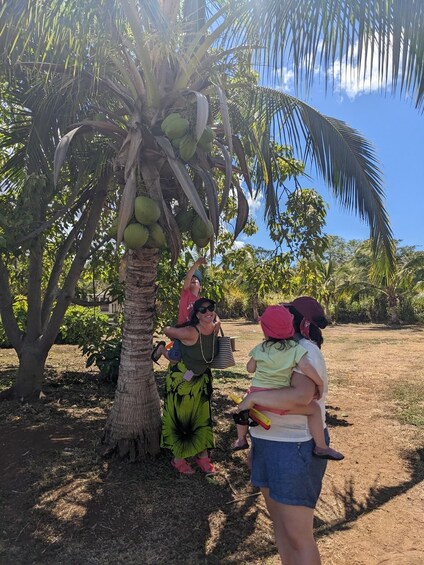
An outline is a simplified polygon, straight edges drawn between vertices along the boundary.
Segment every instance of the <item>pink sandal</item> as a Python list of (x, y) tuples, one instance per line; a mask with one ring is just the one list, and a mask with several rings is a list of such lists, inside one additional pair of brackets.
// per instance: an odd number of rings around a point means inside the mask
[(201, 470), (208, 475), (213, 475), (217, 472), (209, 457), (197, 458), (196, 456), (195, 461), (196, 463)]
[(192, 475), (195, 474), (195, 471), (185, 459), (183, 459), (177, 463), (174, 458), (173, 460), (172, 458), (171, 463), (172, 467), (176, 469), (180, 474), (188, 475)]

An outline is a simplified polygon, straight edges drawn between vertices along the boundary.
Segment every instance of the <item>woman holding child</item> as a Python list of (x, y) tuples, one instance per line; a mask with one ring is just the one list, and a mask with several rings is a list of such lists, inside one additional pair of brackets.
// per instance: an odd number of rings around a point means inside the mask
[(207, 298), (200, 298), (194, 302), (190, 320), (179, 327), (165, 327), (164, 334), (171, 339), (180, 341), (182, 361), (169, 365), (168, 372), (166, 377), (161, 446), (172, 451), (173, 457), (171, 464), (180, 474), (193, 475), (195, 471), (187, 459), (193, 457), (196, 465), (206, 474), (215, 474), (215, 469), (209, 457), (208, 450), (215, 447), (211, 413), (212, 379), (210, 364), (217, 353), (217, 339), (216, 332), (217, 326), (214, 301)]
[[(270, 430), (265, 430), (258, 426), (250, 429), (252, 443), (251, 464), (251, 478), (253, 485), (260, 487), (273, 523), (276, 544), (282, 563), (289, 565), (320, 565), (320, 558), (313, 532), (314, 510), (319, 497), (326, 468), (327, 460), (315, 452), (315, 444), (309, 431), (307, 415), (298, 415), (294, 409), (288, 415), (278, 415), (275, 411), (288, 409), (290, 403), (308, 405), (317, 397), (315, 383), (309, 378), (298, 372), (293, 372), (290, 387), (249, 393), (237, 408), (238, 413), (257, 405), (269, 407), (274, 412), (264, 412), (273, 420)], [(295, 335), (300, 345), (306, 349), (308, 361), (316, 370), (323, 382), (323, 394), (316, 401), (320, 406), (322, 422), (327, 445), (330, 443), (325, 421), (325, 403), (328, 387), (328, 380), (325, 362), (320, 349), (323, 339), (321, 330), (328, 325), (323, 309), (317, 301), (310, 297), (301, 297), (288, 304), (283, 305), (292, 313)]]

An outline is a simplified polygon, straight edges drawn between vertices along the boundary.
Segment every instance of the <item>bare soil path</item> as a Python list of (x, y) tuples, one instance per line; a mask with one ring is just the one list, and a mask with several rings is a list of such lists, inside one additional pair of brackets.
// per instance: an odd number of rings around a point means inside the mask
[[(226, 394), (230, 391), (242, 393), (249, 382), (244, 369), (249, 350), (262, 338), (259, 326), (234, 320), (225, 324), (226, 333), (237, 337), (236, 368), (216, 374), (214, 404), (218, 446), (213, 455), (220, 475), (210, 482), (198, 473), (192, 477), (178, 477), (169, 465), (169, 456), (164, 453), (157, 460), (131, 465), (116, 460), (106, 461), (99, 456), (99, 438), (113, 398), (113, 386), (99, 381), (96, 370), (86, 370), (76, 347), (54, 346), (47, 363), (46, 398), (35, 407), (6, 402), (0, 403), (0, 565), (161, 564), (278, 564), (270, 522), (260, 496), (249, 483), (245, 451), (233, 455), (228, 449), (235, 432), (229, 413), (232, 406)], [(349, 325), (328, 328), (323, 349), (330, 373), (328, 417), (333, 444), (347, 455), (345, 461), (329, 464), (316, 516), (316, 532), (324, 565), (421, 565), (424, 561), (424, 427), (402, 422), (407, 410), (419, 407), (414, 421), (423, 422), (424, 367), (424, 328), (388, 329), (382, 326)], [(13, 350), (0, 350), (0, 388), (5, 388), (17, 363)], [(165, 362), (157, 372), (159, 389), (163, 385)]]

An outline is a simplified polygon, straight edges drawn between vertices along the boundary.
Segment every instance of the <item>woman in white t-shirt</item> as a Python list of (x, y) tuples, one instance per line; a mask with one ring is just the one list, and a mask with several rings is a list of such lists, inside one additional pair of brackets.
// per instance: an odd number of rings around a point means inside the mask
[[(313, 522), (314, 510), (320, 494), (327, 461), (314, 456), (314, 443), (308, 427), (307, 417), (302, 415), (280, 415), (265, 412), (272, 420), (272, 427), (268, 431), (258, 426), (249, 429), (252, 440), (251, 467), (251, 479), (253, 485), (260, 487), (273, 523), (277, 547), (282, 563), (301, 565), (320, 565), (320, 558), (313, 532)], [(312, 297), (301, 297), (288, 304), (284, 304), (294, 316), (293, 324), (300, 343), (307, 351), (308, 359), (324, 382), (324, 391), (318, 402), (321, 409), (322, 421), (327, 443), (329, 439), (325, 421), (325, 401), (328, 390), (328, 379), (326, 367), (320, 348), (323, 341), (321, 330), (328, 325), (322, 306)], [(237, 407), (238, 413), (255, 405), (261, 405), (278, 410), (290, 394), (291, 387), (276, 390), (253, 392), (245, 397)], [(314, 382), (296, 371), (292, 377), (292, 386), (295, 384), (297, 399), (301, 393), (303, 403), (308, 404), (314, 397), (316, 393)]]

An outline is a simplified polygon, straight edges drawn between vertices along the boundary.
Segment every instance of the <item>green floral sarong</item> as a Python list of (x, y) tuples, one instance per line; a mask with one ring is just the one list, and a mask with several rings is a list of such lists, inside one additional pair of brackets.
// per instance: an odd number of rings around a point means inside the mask
[(181, 361), (176, 364), (169, 366), (168, 373), (166, 377), (164, 405), (163, 412), (161, 447), (171, 450), (175, 458), (183, 458), (191, 457), (207, 449), (215, 447), (214, 435), (212, 429), (211, 407), (210, 402), (212, 394), (212, 375), (209, 367), (200, 375), (192, 377), (189, 382), (182, 377), (186, 372), (186, 365)]

